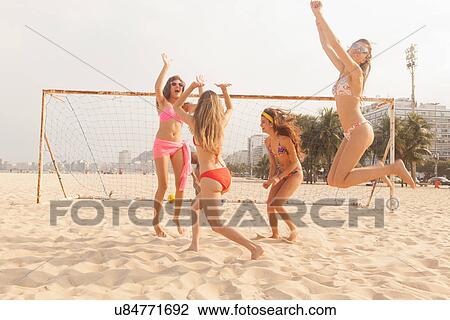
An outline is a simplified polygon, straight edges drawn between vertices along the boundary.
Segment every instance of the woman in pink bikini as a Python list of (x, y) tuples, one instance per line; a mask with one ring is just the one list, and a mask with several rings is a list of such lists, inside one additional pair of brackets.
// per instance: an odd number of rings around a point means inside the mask
[[(163, 82), (169, 67), (170, 61), (167, 55), (163, 53), (162, 57), (164, 65), (157, 79), (155, 86), (156, 99), (160, 122), (159, 128), (154, 142), (153, 151), (153, 157), (155, 161), (158, 185), (154, 200), (154, 206), (155, 212), (153, 222), (154, 229), (158, 237), (165, 237), (166, 235), (160, 224), (160, 213), (162, 206), (162, 202), (168, 186), (168, 170), (169, 160), (171, 161), (175, 177), (175, 183), (176, 187), (175, 200), (174, 221), (180, 234), (184, 234), (184, 229), (180, 226), (179, 217), (187, 178), (191, 172), (191, 155), (189, 146), (182, 139), (181, 131), (182, 121), (175, 112), (172, 105), (177, 101), (184, 90), (185, 84), (179, 76), (173, 76), (168, 79), (163, 88)], [(182, 106), (187, 112), (191, 112), (195, 109), (195, 105), (186, 103)]]
[(329, 185), (341, 188), (347, 188), (361, 183), (380, 178), (389, 183), (387, 175), (397, 175), (415, 189), (415, 185), (402, 160), (397, 160), (394, 164), (374, 166), (359, 168), (355, 168), (366, 150), (372, 144), (374, 137), (373, 129), (369, 122), (365, 119), (360, 109), (361, 98), (366, 80), (369, 74), (371, 66), (371, 43), (367, 40), (361, 39), (352, 44), (348, 52), (344, 49), (332, 31), (321, 13), (322, 1), (311, 1), (311, 8), (316, 18), (317, 27), (323, 49), (340, 74), (339, 79), (333, 88), (339, 118), (344, 131), (344, 138), (336, 154), (328, 175), (327, 180)]
[(225, 113), (218, 94), (210, 90), (202, 93), (192, 116), (182, 108), (184, 102), (194, 89), (202, 87), (204, 83), (202, 78), (198, 77), (196, 82), (192, 83), (174, 104), (174, 110), (183, 122), (187, 123), (193, 133), (193, 142), (196, 147), (200, 169), (200, 192), (193, 205), (193, 234), (192, 245), (186, 250), (193, 251), (198, 251), (200, 234), (199, 217), (199, 208), (203, 210), (211, 226), (212, 230), (241, 245), (248, 249), (251, 254), (251, 259), (258, 259), (263, 253), (262, 247), (252, 242), (235, 229), (224, 226), (221, 220), (222, 204), (222, 195), (229, 190), (231, 183), (231, 175), (222, 158), (221, 153), (224, 131), (230, 119), (233, 107), (227, 88), (230, 84), (217, 84), (221, 89), (224, 97), (226, 108)]
[[(265, 144), (269, 154), (269, 178), (262, 186), (267, 189), (271, 187), (267, 201), (267, 210), (272, 234), (271, 238), (279, 239), (278, 222), (276, 214), (279, 214), (290, 229), (290, 233), (286, 240), (293, 242), (297, 240), (297, 230), (296, 226), (283, 205), (299, 187), (303, 180), (303, 174), (300, 160), (304, 155), (301, 149), (301, 143), (298, 128), (294, 125), (295, 118), (283, 110), (274, 108), (267, 108), (262, 112), (260, 125), (263, 132), (269, 135), (265, 140)], [(259, 238), (263, 237), (258, 235)]]

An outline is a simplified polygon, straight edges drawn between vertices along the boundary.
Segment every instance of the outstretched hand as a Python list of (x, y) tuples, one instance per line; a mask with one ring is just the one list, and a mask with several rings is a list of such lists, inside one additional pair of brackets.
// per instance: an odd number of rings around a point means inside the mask
[(197, 74), (196, 79), (192, 84), (193, 87), (196, 88), (202, 87), (204, 86), (206, 81), (203, 75), (198, 75)]
[(223, 90), (231, 86), (231, 84), (229, 83), (215, 83), (216, 86)]
[(170, 60), (168, 56), (166, 53), (162, 53), (161, 56), (163, 60), (164, 64), (164, 65), (169, 66), (171, 62), (171, 58)]
[(313, 12), (316, 16), (321, 13), (321, 10), (323, 6), (322, 1), (318, 0), (312, 0), (310, 4)]

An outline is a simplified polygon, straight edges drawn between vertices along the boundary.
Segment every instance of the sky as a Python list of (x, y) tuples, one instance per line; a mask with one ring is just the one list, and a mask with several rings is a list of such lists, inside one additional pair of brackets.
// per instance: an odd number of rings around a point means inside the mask
[[(197, 73), (203, 73), (209, 82), (224, 81), (233, 83), (232, 94), (296, 95), (311, 95), (335, 81), (338, 75), (321, 48), (308, 0), (229, 0), (225, 1), (203, 0), (138, 0), (134, 1), (104, 0), (17, 1), (1, 0), (0, 6), (0, 159), (14, 162), (37, 161), (39, 138), (41, 90), (47, 88), (96, 90), (125, 90), (109, 79), (99, 74), (29, 30), (26, 26), (31, 27), (134, 91), (153, 91), (154, 82), (162, 66), (160, 54), (166, 51), (173, 60), (169, 73), (182, 75), (186, 81), (192, 81)], [(347, 46), (359, 38), (368, 38), (373, 44), (374, 56), (387, 49), (422, 26), (426, 27), (374, 59), (365, 96), (410, 97), (410, 76), (405, 64), (405, 49), (414, 42), (418, 47), (418, 62), (416, 92), (418, 102), (438, 102), (450, 106), (450, 4), (442, 0), (379, 1), (334, 0), (324, 2), (324, 15), (341, 42)], [(330, 88), (318, 95), (330, 96)]]

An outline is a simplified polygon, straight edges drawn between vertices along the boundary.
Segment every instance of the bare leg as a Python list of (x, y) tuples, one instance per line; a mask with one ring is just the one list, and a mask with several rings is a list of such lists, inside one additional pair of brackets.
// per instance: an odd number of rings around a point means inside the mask
[(185, 231), (181, 226), (179, 220), (181, 209), (183, 204), (184, 192), (179, 190), (182, 169), (184, 164), (183, 158), (182, 147), (175, 152), (171, 158), (171, 160), (175, 177), (176, 192), (175, 195), (175, 203), (174, 216), (173, 220), (177, 227), (179, 234), (183, 235)]
[(373, 166), (361, 168), (355, 168), (362, 156), (373, 140), (373, 133), (372, 128), (368, 125), (362, 125), (354, 130), (344, 149), (339, 162), (336, 168), (335, 179), (336, 186), (343, 188), (346, 188), (357, 185), (361, 183), (391, 175), (397, 175), (414, 188), (415, 184), (401, 160), (396, 161), (395, 164), (384, 166)]
[(343, 139), (336, 153), (329, 172), (327, 176), (327, 182), (329, 186), (336, 186), (334, 177), (335, 179), (336, 168), (341, 158), (343, 151), (344, 150), (347, 143), (347, 139)]
[(254, 243), (248, 239), (238, 231), (233, 228), (223, 226), (223, 222), (220, 220), (223, 208), (221, 199), (222, 197), (221, 192), (223, 187), (216, 181), (209, 178), (203, 178), (201, 181), (201, 189), (202, 196), (201, 201), (201, 205), (212, 228), (212, 230), (237, 243), (243, 246), (249, 250), (251, 254), (251, 259), (258, 259), (264, 252), (263, 248), (259, 245)]
[(193, 251), (198, 252), (199, 250), (200, 227), (199, 197), (197, 197), (194, 202), (192, 206), (191, 216), (192, 218), (192, 241), (190, 247), (184, 251)]
[(160, 214), (162, 207), (162, 203), (165, 194), (167, 190), (168, 180), (168, 168), (169, 156), (165, 156), (160, 158), (155, 159), (155, 163), (157, 176), (158, 180), (158, 187), (154, 199), (154, 213), (153, 224), (155, 232), (158, 237), (166, 237), (166, 234), (160, 225)]
[(271, 204), (282, 218), (287, 225), (290, 231), (290, 235), (288, 236), (287, 240), (294, 242), (297, 238), (297, 228), (295, 224), (289, 215), (287, 211), (283, 206), (283, 205), (292, 195), (298, 188), (301, 184), (303, 180), (303, 175), (301, 171), (297, 173), (284, 179), (284, 182), (278, 191), (275, 195), (273, 200)]
[(200, 192), (201, 191), (199, 178), (200, 176), (200, 172), (199, 167), (197, 164), (194, 169), (192, 174), (193, 178), (193, 186), (196, 194), (197, 196)]
[[(382, 181), (390, 188), (392, 188), (392, 183), (388, 176), (383, 176), (382, 178), (381, 176)], [(384, 166), (384, 163), (382, 161), (378, 161), (378, 166)]]
[(191, 163), (194, 167), (192, 174), (193, 181), (193, 185), (196, 195), (197, 196), (200, 192), (200, 180), (199, 182), (200, 173), (198, 161), (198, 157), (196, 152), (191, 152)]
[(276, 239), (280, 239), (280, 237), (278, 227), (278, 221), (275, 208), (271, 204), (274, 198), (274, 197), (281, 187), (285, 181), (283, 180), (272, 186), (269, 193), (267, 201), (267, 210), (269, 221), (270, 226), (272, 231), (272, 235), (270, 238)]

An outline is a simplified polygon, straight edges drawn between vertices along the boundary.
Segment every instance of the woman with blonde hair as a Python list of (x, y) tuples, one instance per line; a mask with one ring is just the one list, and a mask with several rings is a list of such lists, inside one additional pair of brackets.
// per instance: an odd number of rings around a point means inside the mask
[(280, 109), (272, 108), (266, 108), (261, 115), (261, 121), (260, 125), (263, 132), (269, 135), (265, 140), (265, 144), (269, 154), (269, 178), (262, 186), (267, 189), (271, 187), (267, 201), (267, 210), (272, 234), (271, 238), (279, 239), (278, 220), (276, 214), (279, 214), (290, 229), (290, 233), (286, 240), (293, 242), (297, 239), (297, 233), (296, 226), (283, 205), (293, 194), (301, 184), (303, 180), (303, 174), (300, 160), (303, 158), (304, 154), (301, 149), (301, 144), (298, 127), (295, 124), (295, 117)]
[(364, 38), (353, 43), (348, 51), (344, 49), (324, 18), (321, 11), (323, 5), (321, 1), (311, 1), (311, 8), (315, 17), (321, 43), (326, 54), (341, 75), (333, 88), (339, 118), (344, 131), (344, 138), (336, 154), (329, 172), (327, 179), (329, 185), (341, 188), (346, 188), (380, 178), (389, 183), (386, 176), (397, 175), (415, 189), (415, 185), (402, 160), (397, 160), (394, 164), (355, 168), (366, 150), (372, 144), (374, 137), (373, 129), (368, 120), (365, 119), (360, 109), (362, 93), (371, 68), (372, 48), (370, 42)]
[(217, 84), (223, 93), (226, 109), (225, 113), (218, 94), (209, 90), (204, 92), (199, 99), (193, 115), (191, 115), (181, 108), (183, 103), (193, 90), (204, 85), (204, 80), (198, 77), (198, 81), (192, 83), (181, 96), (174, 105), (174, 110), (183, 122), (187, 123), (193, 133), (193, 142), (196, 147), (200, 171), (200, 191), (192, 207), (193, 211), (193, 234), (192, 245), (186, 250), (193, 251), (198, 251), (200, 234), (199, 217), (198, 209), (203, 209), (207, 219), (214, 231), (243, 246), (251, 252), (251, 259), (258, 259), (263, 253), (262, 247), (252, 242), (235, 229), (224, 226), (220, 219), (222, 208), (222, 195), (228, 191), (231, 185), (231, 175), (221, 156), (224, 131), (231, 117), (233, 106), (227, 89), (230, 84)]

